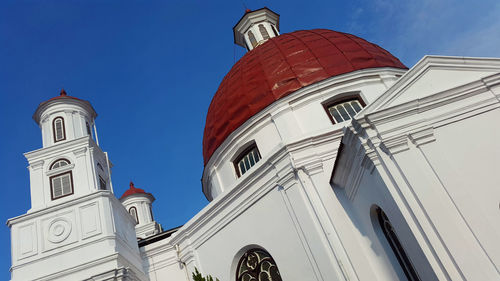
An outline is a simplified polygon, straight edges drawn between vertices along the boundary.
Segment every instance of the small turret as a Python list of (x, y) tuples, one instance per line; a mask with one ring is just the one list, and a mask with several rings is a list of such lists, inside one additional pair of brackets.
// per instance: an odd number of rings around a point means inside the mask
[(150, 193), (145, 192), (144, 189), (136, 188), (133, 182), (130, 182), (129, 189), (121, 196), (120, 201), (129, 213), (135, 220), (137, 224), (136, 227), (136, 232), (137, 238), (141, 238), (143, 239), (158, 233), (160, 232), (160, 228), (159, 224), (154, 221), (152, 209), (152, 204), (155, 200), (154, 196)]
[[(85, 136), (92, 136), (97, 142), (97, 136), (95, 133), (94, 119), (98, 116), (91, 104), (87, 101), (83, 100), (67, 95), (66, 91), (62, 88), (60, 95), (41, 103), (34, 113), (33, 118), (40, 127), (42, 132), (42, 140), (44, 148), (58, 143), (75, 139)], [(94, 133), (91, 132), (94, 127)]]
[(247, 9), (244, 15), (235, 26), (233, 29), (234, 35), (234, 43), (246, 48), (249, 51), (271, 38), (279, 36), (279, 15), (272, 11), (266, 7), (253, 11)]

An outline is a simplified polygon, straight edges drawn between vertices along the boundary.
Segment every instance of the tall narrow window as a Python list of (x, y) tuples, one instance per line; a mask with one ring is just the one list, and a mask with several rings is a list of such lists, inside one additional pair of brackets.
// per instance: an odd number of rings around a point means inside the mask
[(73, 194), (73, 180), (71, 171), (65, 171), (64, 167), (69, 165), (71, 163), (65, 159), (58, 159), (50, 166), (50, 170), (62, 170), (61, 173), (50, 177), (51, 199), (53, 200)]
[(275, 27), (273, 26), (275, 25), (271, 25), (272, 30), (275, 36), (278, 36), (278, 33)]
[(344, 99), (326, 104), (325, 107), (332, 122), (335, 124), (350, 120), (359, 112), (360, 112), (365, 105), (363, 101), (358, 97), (350, 97), (352, 98)]
[(139, 223), (137, 211), (136, 207), (130, 207), (129, 210), (130, 215), (132, 215), (132, 216), (138, 225), (138, 223)]
[(154, 219), (153, 215), (152, 206), (149, 206), (149, 209), (152, 222)]
[(261, 158), (260, 154), (255, 144), (253, 144), (253, 145), (246, 149), (238, 156), (234, 162), (235, 167), (238, 177), (242, 176), (245, 173), (258, 162)]
[(90, 126), (88, 122), (86, 122), (86, 127), (87, 133), (90, 137), (91, 133), (91, 129)]
[(252, 45), (252, 47), (254, 47), (258, 44), (257, 43), (256, 39), (253, 33), (251, 32), (253, 31), (249, 31), (248, 34), (249, 39)]
[(61, 141), (66, 139), (64, 124), (64, 119), (61, 117), (56, 117), (53, 121), (53, 130), (54, 142), (56, 142)]
[(268, 40), (270, 37), (266, 29), (263, 24), (259, 24), (259, 26), (258, 24), (259, 30), (264, 40)]
[(282, 279), (275, 261), (267, 251), (260, 249), (253, 249), (246, 252), (240, 259), (237, 267), (236, 276), (236, 281), (264, 280), (275, 281), (282, 281)]
[(100, 176), (99, 177), (99, 189), (101, 190), (105, 190), (107, 189), (106, 185), (106, 181)]
[(406, 253), (395, 232), (390, 221), (385, 213), (380, 207), (376, 209), (378, 221), (383, 232), (385, 237), (387, 240), (398, 261), (406, 276), (409, 281), (416, 281), (420, 280), (420, 279), (409, 258)]

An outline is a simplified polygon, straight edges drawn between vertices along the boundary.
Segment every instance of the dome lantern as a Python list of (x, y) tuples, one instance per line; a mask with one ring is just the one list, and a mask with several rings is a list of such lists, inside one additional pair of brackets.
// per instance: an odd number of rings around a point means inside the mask
[(247, 9), (245, 13), (233, 29), (234, 35), (234, 43), (246, 48), (249, 51), (271, 38), (279, 36), (279, 15), (272, 11), (266, 7), (253, 11)]

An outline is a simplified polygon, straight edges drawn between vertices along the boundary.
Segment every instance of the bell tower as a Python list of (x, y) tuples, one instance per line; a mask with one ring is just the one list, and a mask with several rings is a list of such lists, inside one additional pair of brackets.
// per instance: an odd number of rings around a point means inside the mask
[(279, 15), (266, 7), (254, 11), (247, 9), (244, 15), (234, 27), (233, 29), (234, 35), (234, 43), (246, 48), (249, 51), (253, 49), (271, 38), (279, 36)]
[(102, 280), (100, 276), (125, 276), (121, 280), (145, 280), (135, 232), (135, 222), (114, 195), (111, 178), (111, 164), (106, 153), (99, 148), (95, 120), (97, 114), (89, 102), (69, 95), (63, 89), (60, 95), (41, 103), (35, 111), (33, 118), (40, 128), (42, 137), (42, 148), (24, 154), (29, 162), (31, 207), (25, 214), (9, 220), (7, 224), (11, 228), (12, 254), (11, 280)]

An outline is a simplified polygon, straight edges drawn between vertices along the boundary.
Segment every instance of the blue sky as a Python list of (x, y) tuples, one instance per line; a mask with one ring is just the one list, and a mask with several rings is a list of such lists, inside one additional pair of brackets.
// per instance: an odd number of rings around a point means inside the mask
[[(211, 99), (223, 77), (246, 50), (233, 44), (232, 28), (244, 12), (243, 2), (250, 10), (266, 6), (281, 15), (281, 34), (301, 29), (324, 28), (352, 33), (382, 46), (410, 67), (426, 54), (466, 56), (500, 57), (500, 2), (495, 0), (471, 1), (426, 0), (422, 1), (373, 0), (335, 1), (190, 1), (82, 1), (40, 1), (2, 0), (0, 6), (0, 128), (3, 133), (0, 144), (1, 170), (4, 203), (0, 205), (0, 214), (3, 221), (25, 213), (29, 207), (29, 175), (23, 153), (42, 147), (40, 132), (31, 117), (39, 103), (57, 95), (62, 87), (71, 95), (90, 101), (99, 115), (96, 121), (101, 147), (108, 152), (113, 163), (113, 183), (117, 197), (124, 193), (130, 180), (157, 197), (154, 207), (155, 217), (165, 228), (175, 227), (184, 223), (208, 203), (202, 194), (200, 180), (203, 168), (202, 137), (206, 113)], [(8, 226), (0, 227), (0, 278), (9, 280), (10, 254), (10, 234)]]

